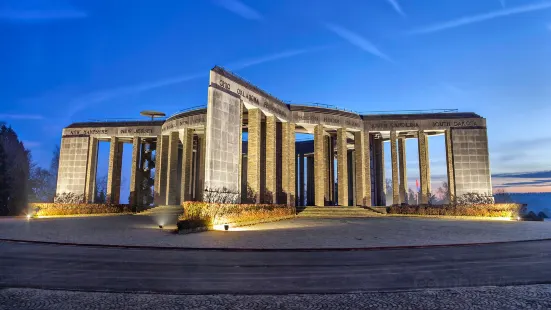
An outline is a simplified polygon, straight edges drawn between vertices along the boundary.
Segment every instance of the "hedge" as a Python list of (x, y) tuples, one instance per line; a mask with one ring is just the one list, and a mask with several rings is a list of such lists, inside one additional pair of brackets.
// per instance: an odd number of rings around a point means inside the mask
[(462, 216), (485, 217), (502, 217), (515, 218), (523, 214), (526, 209), (526, 205), (513, 203), (505, 203), (501, 204), (464, 205), (453, 205), (431, 206), (419, 206), (415, 205), (405, 206), (392, 206), (387, 208), (387, 214), (400, 214), (427, 215), (450, 216)]
[(292, 216), (296, 215), (296, 208), (291, 206), (284, 205), (264, 204), (224, 204), (218, 203), (196, 202), (191, 201), (183, 203), (184, 213), (179, 216), (179, 228), (194, 228), (202, 225), (211, 228), (216, 225), (222, 225), (228, 223), (236, 224), (245, 223), (259, 222), (270, 219), (274, 219)]
[(126, 204), (91, 204), (79, 203), (75, 204), (57, 203), (32, 203), (28, 205), (34, 212), (32, 213), (36, 216), (48, 216), (71, 215), (86, 215), (97, 214), (120, 213), (129, 213), (133, 211), (130, 205)]

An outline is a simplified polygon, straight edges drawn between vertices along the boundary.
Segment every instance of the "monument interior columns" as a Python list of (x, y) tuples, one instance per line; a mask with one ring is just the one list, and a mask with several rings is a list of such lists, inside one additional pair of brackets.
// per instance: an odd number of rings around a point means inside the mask
[(348, 153), (347, 142), (346, 129), (340, 127), (337, 131), (337, 150), (338, 186), (338, 205), (345, 206), (349, 206), (348, 191), (348, 167), (347, 158)]
[(89, 203), (94, 203), (95, 198), (96, 194), (96, 181), (97, 169), (98, 147), (98, 139), (94, 137), (89, 139), (90, 145), (88, 149), (88, 164), (86, 174), (85, 202)]
[(452, 143), (451, 130), (447, 129), (449, 130), (445, 130), (445, 136), (446, 158), (447, 175), (448, 189), (448, 199), (450, 203), (454, 202), (456, 197), (455, 186), (455, 175), (453, 158), (454, 156), (453, 152)]
[(250, 191), (248, 198), (257, 203), (261, 202), (260, 194), (261, 194), (260, 172), (261, 164), (261, 125), (262, 113), (260, 109), (248, 109), (248, 152), (247, 156), (248, 160), (247, 167), (247, 191)]
[[(180, 196), (180, 203), (192, 200), (192, 187), (195, 183), (192, 178), (200, 170), (196, 168), (198, 161), (198, 157), (195, 158), (195, 163), (193, 160), (193, 129), (189, 128), (184, 128), (181, 133), (182, 151), (181, 181)], [(193, 163), (196, 167), (191, 167)], [(195, 171), (195, 174), (192, 172)]]
[(396, 131), (391, 131), (390, 134), (391, 159), (392, 171), (392, 189), (393, 205), (401, 204), (400, 203), (399, 179), (398, 167), (397, 148), (397, 135)]
[(107, 191), (106, 195), (108, 203), (118, 204), (120, 200), (121, 171), (122, 167), (122, 158), (123, 152), (122, 143), (118, 137), (111, 137), (110, 151), (109, 156), (108, 178), (107, 181)]
[(130, 191), (129, 204), (132, 206), (141, 205), (140, 197), (141, 183), (143, 175), (140, 170), (141, 166), (140, 167), (141, 159), (140, 161), (141, 149), (142, 145), (140, 137), (134, 137), (132, 140), (132, 161), (131, 166), (130, 187)]
[(326, 184), (327, 172), (325, 156), (324, 152), (325, 150), (325, 136), (324, 129), (322, 125), (316, 125), (314, 129), (314, 180), (315, 184), (314, 188), (315, 200), (314, 202), (316, 206), (325, 206), (326, 196)]
[(428, 151), (427, 134), (423, 131), (418, 131), (418, 140), (419, 160), (420, 182), (421, 195), (420, 204), (427, 204), (428, 202), (429, 189), (430, 183), (428, 179), (429, 178), (428, 165), (429, 165), (428, 161), (428, 157), (427, 155)]
[(406, 149), (406, 138), (401, 136), (398, 140), (398, 156), (399, 164), (400, 186), (400, 203), (408, 203), (408, 193), (407, 172)]
[(179, 197), (180, 191), (180, 186), (178, 178), (178, 169), (179, 171), (178, 162), (179, 132), (171, 132), (168, 137), (168, 147), (167, 170), (166, 202), (164, 203), (167, 205), (177, 205), (180, 201)]
[(271, 115), (266, 116), (266, 145), (265, 150), (266, 154), (265, 175), (265, 199), (266, 199), (265, 203), (277, 203), (277, 174), (276, 167), (277, 169), (276, 158), (276, 140), (277, 120), (275, 116)]

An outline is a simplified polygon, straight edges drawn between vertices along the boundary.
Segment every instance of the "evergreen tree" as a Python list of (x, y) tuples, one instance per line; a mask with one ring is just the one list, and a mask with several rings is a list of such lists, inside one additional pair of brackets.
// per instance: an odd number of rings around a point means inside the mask
[(30, 156), (29, 151), (25, 149), (23, 144), (18, 138), (14, 130), (10, 127), (3, 125), (0, 128), (0, 145), (2, 145), (4, 156), (5, 173), (9, 182), (6, 208), (8, 215), (20, 215), (26, 210), (27, 206), (28, 186), (30, 174)]
[(7, 173), (6, 160), (6, 155), (2, 143), (0, 143), (0, 216), (9, 214), (9, 206), (8, 206), (10, 190), (10, 185), (9, 178)]

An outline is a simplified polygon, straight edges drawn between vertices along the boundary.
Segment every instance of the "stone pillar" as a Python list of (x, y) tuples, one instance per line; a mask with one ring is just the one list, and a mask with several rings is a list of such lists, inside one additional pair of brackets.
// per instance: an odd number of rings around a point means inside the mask
[(397, 152), (397, 136), (396, 131), (391, 131), (390, 134), (391, 157), (392, 173), (392, 187), (393, 191), (392, 195), (393, 199), (393, 205), (400, 204), (399, 181), (398, 165)]
[(335, 158), (334, 153), (336, 142), (333, 136), (329, 135), (327, 138), (327, 147), (326, 151), (327, 161), (327, 174), (328, 172), (327, 181), (328, 181), (327, 188), (327, 195), (329, 202), (330, 200), (330, 205), (334, 205), (338, 202), (336, 201), (335, 188), (335, 179), (334, 164)]
[(304, 154), (300, 154), (298, 158), (299, 162), (299, 191), (298, 195), (299, 199), (299, 206), (304, 206), (305, 204), (305, 186), (304, 159)]
[(347, 146), (347, 142), (346, 129), (342, 128), (337, 128), (337, 159), (338, 197), (338, 205), (345, 206), (349, 206), (348, 191), (348, 179)]
[(306, 205), (311, 206), (311, 205), (315, 205), (315, 188), (314, 184), (315, 180), (314, 175), (315, 171), (314, 166), (314, 157), (309, 155), (306, 159), (307, 163), (307, 200)]
[(362, 131), (354, 132), (354, 148), (355, 174), (356, 196), (356, 205), (365, 206), (371, 205), (371, 197), (370, 170), (368, 158), (369, 158), (369, 140), (366, 144), (366, 134)]
[(427, 135), (422, 131), (418, 131), (418, 140), (419, 160), (420, 182), (420, 188), (421, 190), (420, 197), (421, 195), (420, 204), (427, 204), (428, 200), (430, 181), (428, 180), (429, 176), (428, 167), (429, 163), (428, 162), (428, 155), (427, 157), (428, 150)]
[(453, 156), (453, 150), (452, 143), (451, 130), (449, 129), (445, 131), (445, 136), (446, 158), (447, 171), (448, 191), (448, 198), (450, 203), (454, 202), (456, 197), (455, 188), (455, 176)]
[(166, 203), (167, 173), (168, 156), (169, 146), (169, 136), (159, 135), (157, 139), (156, 153), (155, 160), (155, 170), (156, 168), (154, 184), (155, 194), (155, 205), (162, 205)]
[(355, 158), (354, 150), (352, 150), (347, 152), (348, 175), (348, 191), (349, 205), (354, 206), (356, 206), (356, 194), (355, 173), (355, 162), (354, 158)]
[[(193, 181), (192, 179), (193, 175), (192, 170), (193, 172), (192, 162), (193, 164), (193, 129), (188, 128), (184, 128), (181, 133), (182, 151), (182, 159), (180, 189), (180, 204), (186, 201), (192, 201), (192, 187)], [(196, 167), (199, 159), (196, 155)], [(201, 169), (195, 169), (196, 173)], [(199, 152), (195, 154), (199, 156)]]
[(265, 177), (265, 185), (266, 191), (265, 195), (266, 203), (277, 203), (277, 175), (276, 166), (277, 168), (276, 159), (276, 132), (277, 126), (276, 117), (272, 115), (266, 117), (266, 146), (265, 150), (266, 154)]
[(253, 203), (260, 203), (260, 193), (261, 191), (260, 182), (261, 142), (261, 119), (262, 115), (260, 109), (248, 109), (248, 152), (247, 156), (248, 160), (247, 169), (247, 182), (248, 198), (252, 200)]
[(326, 184), (327, 170), (324, 151), (325, 139), (324, 130), (322, 125), (316, 125), (314, 129), (314, 174), (315, 190), (314, 188), (315, 199), (314, 204), (317, 206), (325, 206), (326, 197)]
[(170, 132), (168, 138), (168, 147), (167, 170), (166, 202), (164, 203), (167, 205), (178, 205), (180, 201), (179, 197), (180, 191), (178, 176), (178, 158), (179, 136), (179, 132)]
[(107, 203), (119, 204), (120, 200), (121, 171), (122, 167), (122, 155), (123, 151), (122, 144), (118, 137), (111, 137), (110, 151), (109, 158), (108, 178), (107, 183)]
[(96, 194), (96, 181), (97, 169), (98, 147), (98, 139), (93, 137), (89, 138), (88, 158), (87, 162), (88, 162), (86, 174), (85, 202), (90, 203), (94, 203), (95, 198)]
[(141, 166), (140, 164), (141, 162), (141, 146), (142, 146), (140, 137), (134, 137), (132, 141), (132, 161), (131, 165), (130, 188), (130, 193), (129, 204), (132, 206), (137, 206), (142, 204), (142, 201), (140, 201), (140, 193), (143, 174), (140, 170)]
[(286, 204), (293, 206), (295, 205), (296, 172), (295, 169), (296, 164), (295, 141), (295, 123), (282, 123), (282, 137), (283, 141), (282, 146), (283, 146), (282, 153), (282, 188), (286, 198)]
[(376, 195), (376, 202), (377, 206), (386, 206), (386, 186), (384, 158), (384, 141), (381, 137), (373, 140), (374, 146), (374, 163), (375, 173)]
[[(199, 201), (203, 201), (204, 194), (205, 190), (205, 173), (206, 147), (205, 134), (197, 135), (196, 163), (198, 173), (195, 190), (196, 200)], [(241, 150), (241, 147), (238, 149)]]
[(398, 141), (398, 156), (399, 164), (400, 186), (400, 202), (408, 204), (408, 194), (407, 173), (406, 150), (406, 137), (401, 137)]

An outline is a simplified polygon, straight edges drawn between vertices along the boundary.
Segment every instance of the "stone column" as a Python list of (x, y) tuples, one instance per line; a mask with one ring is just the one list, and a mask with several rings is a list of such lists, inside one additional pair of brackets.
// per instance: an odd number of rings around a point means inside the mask
[[(186, 201), (192, 201), (192, 187), (193, 181), (192, 179), (193, 175), (192, 170), (193, 172), (192, 162), (193, 164), (193, 129), (188, 128), (184, 128), (181, 133), (182, 151), (181, 181), (180, 194), (180, 204)], [(199, 158), (196, 156), (196, 163), (199, 162)], [(199, 169), (195, 169), (196, 173), (200, 170)]]
[(315, 171), (314, 166), (314, 157), (309, 155), (306, 159), (307, 163), (307, 200), (306, 205), (315, 205), (315, 188), (314, 184), (315, 180), (314, 175)]
[(119, 204), (120, 200), (121, 171), (122, 167), (122, 150), (123, 152), (122, 144), (118, 137), (111, 137), (110, 151), (109, 158), (108, 178), (107, 183), (107, 203)]
[(277, 165), (276, 160), (276, 127), (277, 129), (276, 117), (272, 115), (266, 117), (266, 160), (265, 175), (266, 179), (265, 182), (266, 192), (265, 196), (266, 200), (265, 203), (277, 203), (277, 173), (276, 169)]
[(171, 132), (168, 137), (168, 147), (167, 170), (166, 203), (166, 205), (178, 205), (180, 201), (179, 197), (180, 191), (178, 176), (178, 158), (179, 136), (179, 132)]
[(396, 131), (391, 131), (390, 134), (391, 157), (392, 173), (393, 205), (400, 204), (399, 183), (398, 163), (397, 154), (397, 136)]
[(384, 158), (384, 139), (380, 138), (373, 139), (374, 147), (374, 163), (375, 173), (376, 195), (376, 202), (377, 206), (386, 206), (386, 186)]
[(346, 129), (342, 128), (337, 128), (337, 158), (338, 198), (338, 205), (345, 206), (349, 206), (348, 191), (348, 179), (347, 146), (347, 142)]
[(140, 156), (141, 154), (141, 137), (134, 137), (132, 141), (132, 161), (131, 165), (130, 188), (130, 193), (129, 204), (132, 206), (137, 206), (142, 204), (142, 201), (139, 200), (143, 174), (140, 170), (141, 164), (140, 166), (141, 160)]
[(247, 190), (251, 192), (248, 195), (252, 202), (256, 203), (260, 203), (260, 194), (261, 190), (260, 183), (261, 143), (261, 119), (262, 115), (260, 109), (248, 109), (248, 152), (247, 156), (248, 160), (247, 169)]
[(420, 204), (428, 204), (428, 199), (430, 182), (428, 179), (429, 175), (428, 168), (429, 163), (428, 162), (428, 155), (427, 157), (428, 150), (427, 135), (422, 131), (418, 131), (418, 140), (419, 160), (420, 182), (421, 195)]
[(355, 162), (354, 158), (355, 158), (354, 150), (352, 150), (347, 152), (348, 174), (348, 189), (349, 205), (356, 206), (356, 194), (355, 173)]
[(305, 178), (304, 167), (304, 154), (300, 154), (298, 158), (299, 158), (299, 191), (298, 195), (299, 199), (299, 206), (304, 206), (305, 204), (305, 181), (304, 176)]
[(314, 129), (314, 177), (315, 187), (314, 191), (315, 195), (315, 199), (314, 204), (317, 206), (325, 206), (326, 197), (326, 184), (327, 170), (324, 151), (325, 139), (324, 130), (322, 125), (316, 125)]
[(448, 191), (448, 198), (450, 203), (454, 202), (456, 197), (455, 188), (455, 176), (453, 156), (453, 149), (452, 144), (451, 129), (445, 130), (445, 136), (446, 158), (447, 169)]
[(354, 148), (355, 174), (356, 196), (356, 204), (362, 206), (369, 206), (371, 201), (371, 193), (370, 174), (367, 172), (370, 171), (368, 157), (369, 159), (369, 140), (366, 144), (366, 134), (362, 131), (354, 132)]
[(295, 205), (296, 185), (296, 179), (295, 181), (296, 173), (295, 168), (296, 164), (295, 141), (295, 123), (282, 123), (282, 137), (283, 141), (282, 160), (282, 187), (286, 197), (286, 204), (293, 206)]
[(334, 154), (335, 146), (336, 142), (333, 136), (329, 135), (327, 138), (327, 147), (326, 151), (327, 161), (327, 174), (328, 172), (327, 181), (328, 181), (327, 188), (328, 193), (327, 194), (328, 199), (331, 203), (329, 204), (333, 205), (336, 204), (335, 189), (335, 183), (334, 160), (335, 162)]
[(90, 144), (88, 150), (88, 161), (87, 159), (88, 164), (86, 174), (85, 202), (89, 203), (94, 203), (95, 198), (96, 194), (96, 181), (97, 169), (98, 147), (98, 139), (93, 137), (88, 140)]
[[(201, 134), (197, 136), (196, 162), (198, 174), (196, 184), (195, 192), (197, 201), (203, 201), (204, 194), (205, 190), (205, 173), (206, 147), (205, 134)], [(241, 150), (241, 146), (239, 149)]]
[(408, 204), (408, 194), (407, 173), (406, 150), (406, 137), (401, 137), (398, 141), (398, 156), (399, 164), (400, 186), (400, 202)]
[(169, 146), (169, 136), (159, 135), (157, 139), (156, 151), (155, 162), (155, 170), (156, 168), (154, 184), (155, 192), (155, 205), (162, 205), (166, 203), (167, 173), (168, 156)]

